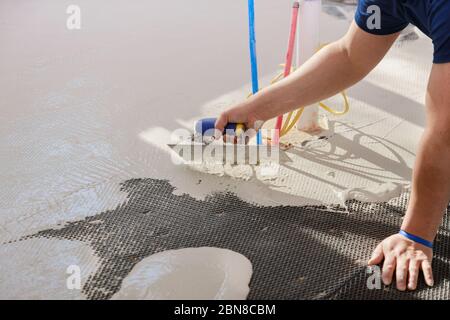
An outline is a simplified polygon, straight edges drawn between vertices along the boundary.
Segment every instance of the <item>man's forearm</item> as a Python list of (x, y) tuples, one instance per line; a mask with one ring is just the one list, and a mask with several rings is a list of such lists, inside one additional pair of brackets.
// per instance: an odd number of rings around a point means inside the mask
[(345, 37), (327, 46), (321, 50), (288, 77), (265, 89), (247, 101), (243, 102), (244, 106), (248, 108), (262, 120), (266, 120), (293, 110), (302, 106), (306, 106), (334, 95), (361, 80), (367, 73), (371, 71), (382, 58), (398, 35), (393, 35), (382, 37), (370, 35), (359, 29), (354, 23)]
[(434, 65), (431, 73), (426, 102), (427, 112), (427, 126), (419, 148), (415, 165), (410, 203), (402, 227), (407, 231), (431, 241), (435, 237), (444, 212), (448, 204), (450, 196), (450, 75), (450, 63), (447, 64)]
[(392, 45), (399, 33), (382, 36), (372, 35), (362, 30), (353, 22), (347, 33), (342, 39), (327, 46), (321, 50), (293, 73), (275, 84), (262, 90), (255, 95), (233, 106), (221, 114), (216, 122), (216, 128), (222, 132), (227, 122), (243, 122), (249, 127), (255, 128), (260, 126), (262, 122), (296, 109), (300, 107), (309, 105), (331, 96), (349, 87), (361, 79), (377, 65)]
[(350, 86), (363, 77), (353, 69), (345, 50), (340, 41), (328, 45), (324, 48), (288, 77), (271, 86), (264, 89), (246, 102), (253, 108), (264, 108), (258, 111), (264, 121), (293, 110), (299, 107), (308, 105), (329, 97)]
[(410, 202), (405, 218), (402, 225), (402, 229), (413, 234), (431, 241), (433, 240), (441, 223), (443, 215), (448, 204), (450, 193), (450, 140), (444, 136), (440, 136), (436, 134), (436, 130), (432, 129), (425, 132), (417, 158), (414, 173), (412, 191)]

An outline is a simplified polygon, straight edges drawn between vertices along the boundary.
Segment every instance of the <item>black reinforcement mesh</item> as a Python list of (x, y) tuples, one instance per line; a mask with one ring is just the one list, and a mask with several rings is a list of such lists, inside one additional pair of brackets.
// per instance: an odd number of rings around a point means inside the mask
[(366, 272), (365, 263), (375, 245), (385, 237), (397, 232), (407, 201), (407, 193), (393, 203), (372, 204), (355, 201), (347, 201), (348, 211), (340, 206), (286, 206), (266, 207), (248, 203), (229, 193), (214, 194), (203, 200), (197, 200), (188, 195), (174, 195), (172, 186), (166, 180), (144, 179), (133, 179), (123, 183), (122, 190), (128, 192), (128, 200), (116, 208), (76, 222), (69, 223), (63, 228), (45, 230), (24, 238), (39, 237), (78, 240), (88, 243), (100, 258), (100, 265), (96, 273), (89, 278), (82, 289), (89, 299), (108, 299), (119, 290), (123, 279), (139, 261), (153, 254), (164, 250), (205, 246), (227, 248), (245, 255), (252, 262), (254, 271), (250, 286), (249, 299), (450, 299), (449, 255), (450, 249), (449, 221), (447, 214), (438, 236), (433, 264), (436, 284), (433, 288), (426, 288), (422, 281), (417, 291), (402, 293), (391, 287), (369, 290), (366, 283), (369, 276)]

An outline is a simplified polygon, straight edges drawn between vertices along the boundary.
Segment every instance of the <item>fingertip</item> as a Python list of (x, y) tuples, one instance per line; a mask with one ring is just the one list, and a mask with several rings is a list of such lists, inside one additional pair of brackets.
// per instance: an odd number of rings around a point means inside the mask
[(417, 285), (414, 283), (409, 283), (408, 286), (408, 290), (416, 290)]
[(402, 276), (398, 276), (396, 280), (396, 286), (397, 290), (401, 291), (405, 291), (407, 286), (405, 279), (404, 280), (405, 275), (404, 274), (402, 278)]
[(397, 290), (401, 291), (405, 291), (406, 290), (405, 286), (401, 285), (397, 285)]
[(367, 265), (369, 266), (373, 266), (377, 264), (376, 262), (375, 264), (375, 260), (376, 259), (372, 258), (368, 260)]
[(377, 246), (368, 262), (369, 265), (376, 265), (380, 263), (383, 259), (384, 255), (382, 250), (380, 246)]
[(416, 290), (418, 281), (419, 271), (419, 262), (416, 260), (414, 260), (410, 262), (409, 269), (408, 290)]
[(429, 261), (426, 260), (422, 262), (422, 271), (423, 271), (426, 284), (431, 287), (432, 286), (434, 285), (434, 279), (431, 264)]
[(383, 266), (382, 277), (383, 283), (386, 285), (390, 285), (392, 282), (394, 273), (396, 269), (396, 261), (394, 258), (390, 257), (388, 257), (387, 261), (386, 259)]
[(215, 123), (215, 128), (221, 132), (223, 132), (226, 124), (227, 123), (226, 116), (223, 114), (221, 114), (217, 119)]
[(384, 254), (383, 250), (383, 246), (382, 243), (379, 243), (375, 248), (372, 253), (371, 259), (373, 259), (377, 257), (383, 256)]
[(383, 257), (381, 255), (377, 255), (379, 256), (372, 257), (369, 259), (368, 264), (369, 265), (371, 266), (379, 264), (382, 260)]

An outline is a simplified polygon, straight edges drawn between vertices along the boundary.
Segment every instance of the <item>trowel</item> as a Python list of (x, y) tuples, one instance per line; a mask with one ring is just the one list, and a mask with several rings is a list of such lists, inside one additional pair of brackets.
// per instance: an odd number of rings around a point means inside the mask
[[(251, 164), (256, 165), (266, 163), (280, 163), (291, 162), (291, 160), (284, 150), (278, 146), (273, 146), (266, 144), (247, 144), (245, 138), (239, 139), (246, 131), (245, 125), (236, 123), (228, 123), (222, 135), (234, 142), (229, 143), (223, 142), (217, 143), (215, 127), (216, 118), (205, 118), (198, 121), (195, 126), (195, 131), (189, 139), (176, 144), (167, 144), (179, 157), (188, 162), (200, 163), (205, 162), (240, 164)], [(239, 140), (244, 140), (240, 144)]]

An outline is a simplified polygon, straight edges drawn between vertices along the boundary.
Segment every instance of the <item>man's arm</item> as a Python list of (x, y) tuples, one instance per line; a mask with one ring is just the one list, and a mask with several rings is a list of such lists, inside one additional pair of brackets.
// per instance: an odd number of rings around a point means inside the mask
[[(407, 211), (402, 226), (402, 230), (430, 241), (434, 239), (450, 199), (450, 63), (433, 65), (431, 73), (426, 97), (427, 119), (426, 128), (421, 141), (417, 155), (413, 176), (412, 191)], [(385, 284), (391, 283), (394, 271), (396, 270), (397, 289), (403, 290), (407, 288), (411, 290), (416, 288), (420, 268), (422, 269), (427, 285), (433, 285), (433, 278), (431, 266), (432, 249), (409, 240), (400, 235), (393, 235), (378, 245), (374, 252), (369, 264), (378, 264), (384, 259), (382, 278)]]
[(403, 223), (402, 227), (414, 234), (429, 240), (433, 240), (441, 223), (441, 219), (450, 199), (450, 63), (433, 65), (429, 81), (426, 98), (427, 118), (426, 128), (419, 148), (415, 164), (411, 197), (407, 214)]
[(222, 113), (216, 124), (217, 129), (223, 132), (223, 127), (229, 122), (245, 123), (250, 128), (254, 128), (254, 124), (257, 120), (265, 121), (293, 110), (301, 106), (306, 106), (334, 95), (359, 81), (375, 67), (384, 56), (398, 36), (398, 33), (385, 36), (372, 35), (362, 30), (353, 22), (345, 36), (339, 40), (326, 46), (294, 72), (286, 78), (269, 87), (262, 90), (257, 94)]

